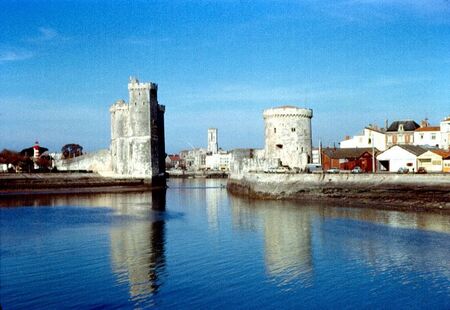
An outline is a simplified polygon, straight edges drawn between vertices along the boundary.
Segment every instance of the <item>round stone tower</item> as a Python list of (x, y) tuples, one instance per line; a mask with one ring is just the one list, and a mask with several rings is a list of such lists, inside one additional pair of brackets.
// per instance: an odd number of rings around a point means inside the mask
[(297, 168), (304, 169), (311, 160), (312, 152), (312, 141), (311, 120), (313, 113), (311, 109), (294, 107), (295, 106), (282, 106), (265, 110), (263, 114), (265, 125), (265, 157), (269, 159), (280, 159), (283, 166), (288, 166), (292, 168)]

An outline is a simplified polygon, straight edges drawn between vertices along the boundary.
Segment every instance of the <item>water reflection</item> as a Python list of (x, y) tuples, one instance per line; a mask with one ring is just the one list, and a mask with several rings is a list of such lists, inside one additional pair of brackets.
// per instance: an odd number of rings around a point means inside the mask
[[(148, 301), (148, 298), (157, 293), (162, 282), (161, 275), (163, 274), (165, 266), (165, 256), (164, 252), (165, 240), (165, 222), (161, 212), (164, 212), (166, 204), (166, 191), (159, 191), (157, 192), (147, 193), (143, 196), (127, 196), (125, 201), (121, 201), (122, 196), (117, 197), (113, 202), (113, 208), (118, 209), (127, 208), (127, 215), (133, 214), (133, 210), (137, 209), (137, 214), (142, 217), (135, 221), (131, 221), (123, 225), (118, 225), (111, 228), (111, 256), (113, 269), (118, 278), (121, 283), (125, 282), (129, 284), (130, 290), (130, 297), (134, 302)], [(149, 212), (141, 212), (143, 207)], [(134, 197), (136, 200), (129, 201)]]
[[(264, 232), (264, 256), (267, 272), (278, 285), (290, 285), (297, 282), (305, 288), (315, 283), (315, 262), (329, 262), (331, 268), (340, 268), (334, 261), (335, 257), (345, 257), (350, 261), (363, 263), (375, 274), (379, 275), (389, 271), (391, 277), (395, 277), (396, 273), (404, 275), (414, 271), (424, 277), (443, 277), (450, 282), (450, 240), (447, 234), (429, 236), (428, 232), (450, 233), (450, 219), (449, 215), (389, 211), (381, 210), (331, 207), (317, 204), (309, 205), (283, 201), (256, 201), (230, 196), (233, 220), (233, 225), (238, 229)], [(411, 238), (410, 229), (422, 231), (415, 239)], [(450, 287), (438, 288), (450, 292)]]
[(103, 193), (68, 195), (64, 194), (20, 196), (20, 200), (13, 196), (0, 198), (0, 207), (39, 206), (71, 206), (100, 207), (111, 208), (113, 212), (109, 230), (111, 266), (119, 284), (128, 285), (130, 298), (137, 306), (147, 306), (152, 303), (152, 296), (156, 294), (163, 281), (165, 265), (165, 228), (166, 190), (149, 192), (117, 193)]
[(262, 229), (264, 233), (265, 257), (266, 271), (281, 285), (293, 284), (291, 282), (298, 281), (305, 287), (312, 285), (313, 262), (312, 257), (312, 248), (311, 219), (313, 215), (311, 211), (306, 209), (300, 212), (298, 208), (292, 207), (289, 203), (276, 201), (267, 201), (261, 202), (243, 199), (231, 196), (232, 215), (236, 218), (232, 221), (240, 228), (253, 230), (262, 225)]

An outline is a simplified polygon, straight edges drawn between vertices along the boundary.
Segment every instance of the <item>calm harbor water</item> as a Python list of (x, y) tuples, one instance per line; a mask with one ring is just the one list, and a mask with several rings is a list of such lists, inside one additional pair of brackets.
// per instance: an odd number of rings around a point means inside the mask
[(0, 299), (3, 309), (10, 309), (175, 308), (201, 309), (206, 308), (403, 308), (450, 309), (450, 215), (411, 213), (325, 206), (317, 203), (308, 205), (291, 202), (269, 201), (253, 201), (229, 195), (222, 186), (225, 180), (170, 180), (168, 192), (122, 193), (74, 195), (25, 196), (20, 198), (0, 199), (1, 232)]

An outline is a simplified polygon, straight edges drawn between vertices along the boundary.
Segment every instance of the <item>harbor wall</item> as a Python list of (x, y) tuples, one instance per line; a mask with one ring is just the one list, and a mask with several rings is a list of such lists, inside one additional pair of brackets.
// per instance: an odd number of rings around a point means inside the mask
[(285, 199), (308, 200), (322, 200), (331, 201), (336, 204), (343, 205), (371, 206), (375, 208), (390, 209), (423, 210), (442, 210), (450, 212), (450, 174), (444, 174), (327, 174), (301, 174), (250, 172), (230, 174), (227, 187), (231, 193), (258, 199)]

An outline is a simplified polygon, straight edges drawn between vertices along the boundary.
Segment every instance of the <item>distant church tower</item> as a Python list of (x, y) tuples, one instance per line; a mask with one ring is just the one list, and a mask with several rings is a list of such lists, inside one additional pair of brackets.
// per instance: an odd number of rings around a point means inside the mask
[(213, 154), (218, 153), (218, 129), (216, 128), (209, 128), (208, 131), (208, 146), (207, 151), (212, 153)]
[(110, 109), (111, 117), (111, 146), (112, 164), (113, 172), (118, 175), (129, 177), (150, 178), (154, 181), (158, 179), (164, 179), (165, 165), (164, 113), (166, 107), (158, 104), (157, 95), (158, 85), (154, 83), (140, 83), (135, 77), (131, 77), (128, 85), (129, 97), (129, 102), (127, 103), (123, 100), (119, 100), (112, 105)]

